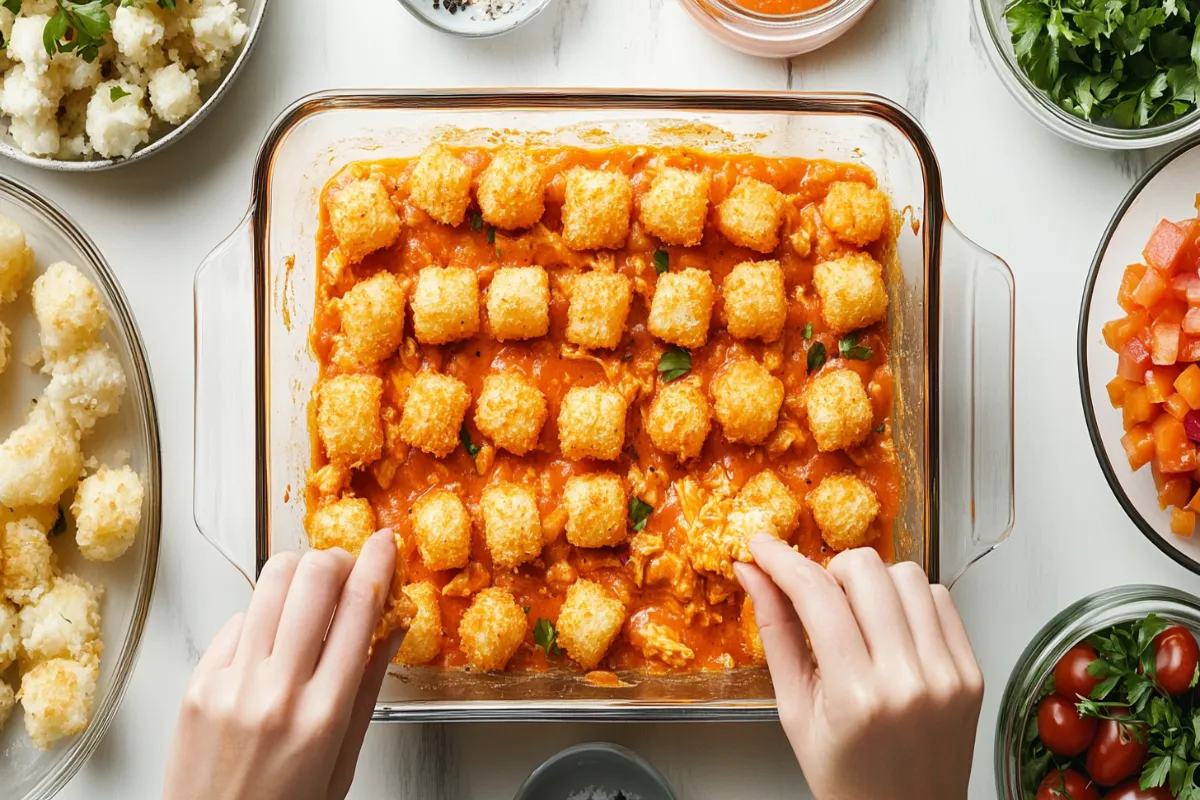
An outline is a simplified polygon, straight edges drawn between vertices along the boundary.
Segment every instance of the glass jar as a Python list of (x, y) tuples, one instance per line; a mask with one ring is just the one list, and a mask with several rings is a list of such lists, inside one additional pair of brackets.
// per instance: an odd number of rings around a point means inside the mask
[(1090, 635), (1117, 624), (1143, 618), (1152, 613), (1172, 622), (1184, 625), (1194, 632), (1200, 632), (1200, 599), (1172, 588), (1152, 585), (1131, 585), (1104, 590), (1081, 599), (1060, 612), (1044, 626), (1025, 649), (1011, 673), (1000, 704), (995, 741), (995, 770), (997, 796), (1006, 800), (1034, 800), (1023, 795), (1020, 778), (1021, 756), (1023, 735), (1043, 683), (1052, 673), (1059, 659), (1073, 646)]
[(791, 14), (766, 14), (750, 11), (740, 6), (733, 0), (680, 0), (682, 6), (701, 26), (725, 45), (750, 55), (782, 58), (806, 53), (828, 44), (851, 28), (874, 4), (875, 0), (832, 0), (812, 10)]

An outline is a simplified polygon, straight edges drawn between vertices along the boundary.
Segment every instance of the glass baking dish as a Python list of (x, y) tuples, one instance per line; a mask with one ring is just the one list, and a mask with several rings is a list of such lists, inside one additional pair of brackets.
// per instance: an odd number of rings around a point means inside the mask
[[(326, 181), (348, 161), (417, 155), (435, 137), (451, 137), (467, 145), (508, 141), (589, 146), (646, 143), (863, 162), (871, 167), (903, 216), (889, 273), (893, 368), (898, 377), (893, 426), (906, 487), (894, 537), (897, 557), (919, 563), (933, 579), (951, 584), (968, 566), (1007, 537), (1013, 524), (1012, 421), (1014, 292), (1011, 273), (1003, 262), (969, 242), (944, 216), (940, 170), (925, 135), (905, 110), (872, 96), (744, 93), (532, 91), (329, 93), (304, 98), (279, 117), (261, 148), (253, 178), (252, 205), (239, 228), (200, 265), (195, 282), (196, 368), (195, 514), (200, 532), (252, 581), (272, 553), (305, 550), (303, 486), (311, 455), (306, 406), (318, 368), (306, 341), (313, 310), (319, 192)], [(397, 667), (383, 689), (375, 711), (376, 720), (766, 719), (776, 714), (769, 676), (763, 669), (657, 677), (629, 674), (622, 688), (587, 685), (574, 673), (494, 675)]]

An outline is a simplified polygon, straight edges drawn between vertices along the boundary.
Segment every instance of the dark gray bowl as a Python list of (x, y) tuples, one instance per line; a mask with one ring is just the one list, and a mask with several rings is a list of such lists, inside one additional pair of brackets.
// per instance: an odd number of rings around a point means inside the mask
[(676, 796), (662, 775), (647, 761), (629, 749), (615, 744), (598, 742), (578, 745), (559, 752), (534, 770), (517, 792), (514, 800), (565, 800), (591, 787), (612, 793), (621, 792), (631, 798), (636, 797), (640, 800), (676, 800)]

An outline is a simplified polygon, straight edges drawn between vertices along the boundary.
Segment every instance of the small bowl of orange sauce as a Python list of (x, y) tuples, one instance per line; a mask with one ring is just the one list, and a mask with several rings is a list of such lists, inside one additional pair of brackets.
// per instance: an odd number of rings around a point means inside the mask
[(812, 51), (829, 43), (847, 31), (874, 5), (875, 0), (680, 0), (681, 5), (700, 25), (721, 42), (734, 49), (756, 56), (784, 58)]

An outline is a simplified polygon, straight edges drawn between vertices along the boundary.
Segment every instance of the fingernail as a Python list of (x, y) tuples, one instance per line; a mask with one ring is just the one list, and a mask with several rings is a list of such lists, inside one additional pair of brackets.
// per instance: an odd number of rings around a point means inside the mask
[(747, 565), (741, 562), (734, 562), (733, 567), (733, 572), (736, 579), (741, 586), (745, 589), (745, 581), (743, 576), (749, 569)]
[(768, 534), (760, 533), (754, 535), (750, 540), (750, 545), (752, 548), (756, 546), (760, 547), (765, 546), (770, 546), (770, 543), (780, 541), (776, 538)]
[(385, 527), (373, 534), (372, 538), (378, 538), (381, 540), (386, 539), (394, 541), (394, 533), (391, 528)]

